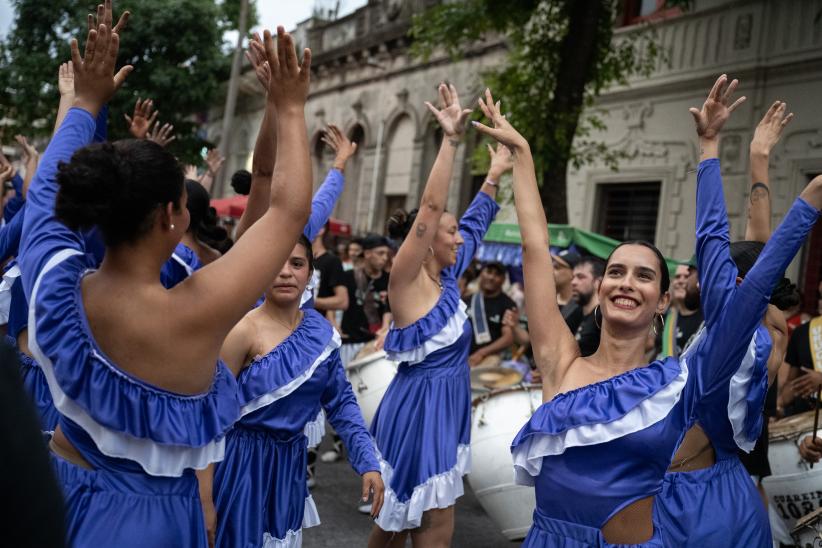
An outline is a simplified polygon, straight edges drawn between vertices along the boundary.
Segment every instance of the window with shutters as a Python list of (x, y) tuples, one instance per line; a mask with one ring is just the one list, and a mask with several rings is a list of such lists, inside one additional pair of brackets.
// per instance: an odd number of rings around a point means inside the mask
[(620, 241), (635, 240), (645, 240), (652, 243), (655, 241), (658, 216), (661, 182), (643, 182), (641, 183), (611, 183), (598, 185), (595, 221), (595, 229), (598, 233)]

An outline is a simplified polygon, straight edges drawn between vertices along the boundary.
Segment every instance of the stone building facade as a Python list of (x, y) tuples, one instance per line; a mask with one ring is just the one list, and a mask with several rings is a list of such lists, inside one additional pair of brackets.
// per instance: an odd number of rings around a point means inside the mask
[[(569, 172), (568, 205), (572, 225), (622, 239), (640, 236), (653, 240), (667, 256), (683, 259), (693, 254), (695, 179), (698, 151), (688, 107), (698, 106), (717, 75), (723, 72), (741, 80), (740, 92), (749, 98), (727, 125), (720, 151), (733, 239), (742, 238), (746, 216), (748, 145), (756, 124), (774, 99), (784, 100), (796, 115), (772, 157), (773, 219), (778, 222), (810, 177), (822, 172), (822, 116), (817, 102), (822, 93), (822, 0), (695, 0), (691, 10), (683, 14), (671, 13), (654, 24), (659, 42), (669, 53), (649, 77), (636, 78), (603, 94), (595, 107), (601, 110), (608, 129), (594, 137), (627, 154), (616, 172), (596, 163)], [(360, 144), (360, 151), (346, 174), (346, 189), (334, 215), (351, 223), (355, 231), (379, 230), (393, 207), (414, 207), (436, 153), (439, 135), (423, 101), (436, 101), (436, 85), (445, 79), (457, 85), (465, 104), (475, 100), (482, 88), (482, 72), (505, 61), (505, 43), (492, 39), (474, 48), (459, 62), (439, 54), (426, 61), (409, 57), (407, 32), (412, 16), (439, 0), (370, 0), (368, 4), (347, 16), (331, 22), (308, 20), (295, 31), (300, 42), (312, 48), (314, 59), (312, 89), (306, 113), (317, 185), (332, 161), (318, 137), (325, 123), (335, 122)], [(244, 74), (228, 170), (250, 164), (250, 156), (262, 114), (261, 91), (251, 71)], [(471, 141), (460, 151), (447, 207), (462, 212), (481, 179), (464, 160), (473, 152)], [(822, 235), (819, 230), (789, 272), (809, 290), (819, 281), (822, 264)], [(625, 25), (616, 30), (616, 41), (644, 29), (634, 23), (659, 10), (660, 0), (625, 0)], [(209, 138), (218, 139), (220, 111), (213, 112)]]

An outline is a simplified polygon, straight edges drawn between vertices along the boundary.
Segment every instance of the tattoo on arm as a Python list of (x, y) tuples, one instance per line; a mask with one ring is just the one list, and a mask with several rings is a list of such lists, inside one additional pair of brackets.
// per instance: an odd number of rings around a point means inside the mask
[(768, 186), (761, 182), (755, 182), (751, 187), (750, 195), (750, 199), (751, 205), (763, 199), (769, 199), (770, 197), (769, 190)]
[(416, 235), (418, 238), (422, 238), (426, 232), (427, 230), (427, 225), (424, 223), (419, 223), (417, 226), (416, 231)]
[(455, 148), (459, 146), (461, 142), (460, 139), (456, 139), (450, 138), (448, 140), (450, 145)]

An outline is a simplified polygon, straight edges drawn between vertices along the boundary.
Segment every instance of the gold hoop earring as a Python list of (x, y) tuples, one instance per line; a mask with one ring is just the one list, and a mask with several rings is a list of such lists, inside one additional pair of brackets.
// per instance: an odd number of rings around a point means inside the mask
[(601, 330), (601, 322), (597, 322), (597, 314), (599, 311), (599, 305), (597, 305), (594, 310), (593, 312), (594, 316), (594, 321), (597, 328)]
[(659, 318), (659, 322), (661, 325), (661, 329), (664, 329), (665, 321), (664, 322), (664, 317), (661, 313), (657, 313), (652, 323), (652, 329), (654, 333), (655, 336), (658, 335), (657, 324), (657, 317)]

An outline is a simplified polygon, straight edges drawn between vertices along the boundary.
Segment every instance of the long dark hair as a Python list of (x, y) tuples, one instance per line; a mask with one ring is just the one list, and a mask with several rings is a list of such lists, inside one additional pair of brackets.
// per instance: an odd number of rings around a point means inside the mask
[[(754, 241), (739, 241), (730, 244), (730, 254), (732, 259), (736, 265), (739, 277), (744, 279), (747, 274), (754, 265), (765, 246), (762, 242)], [(798, 292), (795, 285), (791, 283), (788, 278), (782, 277), (774, 288), (771, 294), (770, 304), (774, 305), (781, 310), (786, 310), (797, 305), (800, 301)]]

